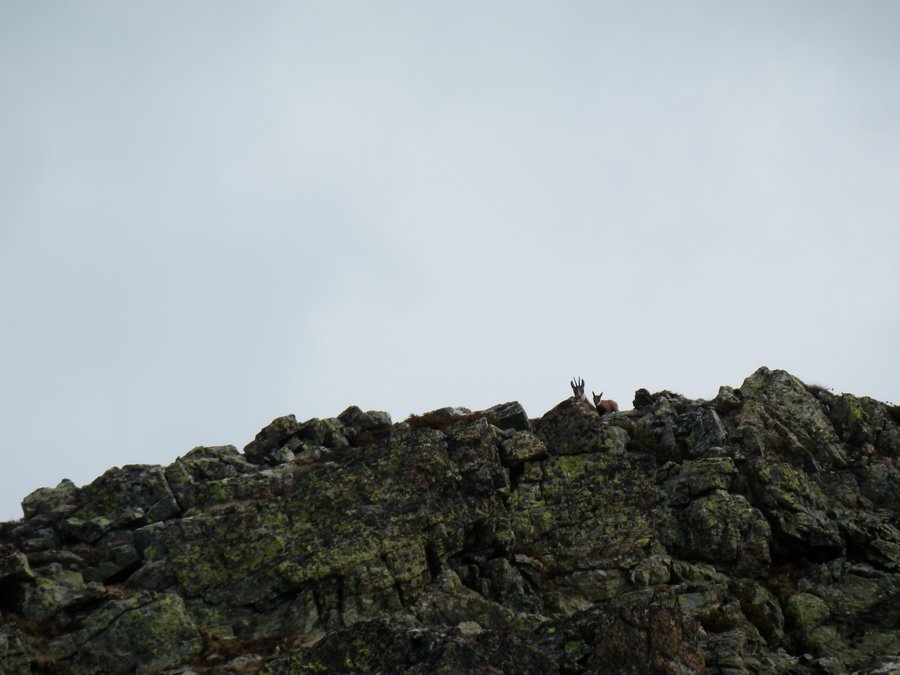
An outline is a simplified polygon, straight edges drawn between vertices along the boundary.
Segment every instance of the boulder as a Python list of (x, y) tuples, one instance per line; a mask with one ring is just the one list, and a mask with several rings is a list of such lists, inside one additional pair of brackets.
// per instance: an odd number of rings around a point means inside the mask
[(65, 507), (74, 503), (78, 489), (70, 479), (64, 479), (54, 488), (39, 488), (24, 498), (22, 506), (25, 517), (32, 520), (38, 516), (43, 516), (50, 521), (58, 519), (65, 512)]
[(138, 526), (171, 518), (180, 512), (180, 508), (171, 490), (162, 467), (153, 465), (131, 465), (120, 468), (113, 468), (91, 483), (78, 491), (78, 497), (71, 514), (61, 522), (61, 529), (66, 535), (90, 544), (112, 528), (127, 526)]
[(288, 461), (294, 457), (286, 453), (292, 453), (292, 445), (299, 433), (300, 427), (295, 416), (291, 414), (277, 418), (259, 432), (253, 440), (244, 447), (244, 454), (249, 462), (256, 464), (276, 463), (280, 461)]
[(58, 562), (41, 569), (34, 579), (33, 583), (23, 584), (17, 608), (25, 619), (35, 622), (43, 622), (55, 618), (60, 621), (60, 612), (96, 600), (104, 596), (104, 587), (96, 583), (85, 583), (82, 573), (66, 569)]
[(505, 403), (496, 405), (483, 411), (483, 414), (495, 425), (502, 429), (510, 429), (522, 431), (527, 431), (531, 429), (530, 421), (523, 407), (517, 401)]
[(771, 560), (770, 546), (771, 528), (761, 512), (753, 507), (743, 495), (730, 494), (721, 489), (695, 500), (680, 514), (681, 534), (677, 548), (680, 557), (709, 562), (719, 569), (731, 572), (740, 577), (767, 577)]
[(330, 448), (346, 447), (349, 443), (346, 435), (347, 431), (343, 425), (337, 418), (323, 419), (314, 418), (303, 423), (299, 429), (298, 436), (305, 444)]
[(380, 411), (375, 411), (363, 412), (358, 406), (351, 406), (341, 413), (337, 419), (345, 428), (356, 433), (391, 426), (391, 419), (388, 413)]
[(59, 662), (65, 663), (72, 672), (94, 672), (151, 674), (188, 662), (200, 653), (203, 647), (201, 636), (189, 615), (182, 599), (178, 595), (141, 593), (125, 599), (108, 602), (88, 616), (80, 630), (56, 640), (51, 645)]

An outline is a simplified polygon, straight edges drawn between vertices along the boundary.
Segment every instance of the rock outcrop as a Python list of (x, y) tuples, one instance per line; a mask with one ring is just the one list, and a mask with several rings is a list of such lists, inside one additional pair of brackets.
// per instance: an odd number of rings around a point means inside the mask
[(637, 391), (634, 409), (602, 416), (582, 401), (567, 399), (538, 419), (530, 419), (518, 403), (507, 403), (479, 412), (450, 407), (393, 424), (385, 413), (350, 408), (334, 419), (299, 422), (292, 416), (278, 418), (241, 452), (232, 446), (195, 448), (169, 466), (115, 467), (82, 489), (67, 481), (25, 497), (22, 520), (0, 525), (0, 673), (316, 673), (357, 672), (702, 673), (900, 673), (900, 408), (807, 385), (785, 372), (761, 368), (735, 390), (724, 386), (713, 400), (689, 400), (671, 392)]

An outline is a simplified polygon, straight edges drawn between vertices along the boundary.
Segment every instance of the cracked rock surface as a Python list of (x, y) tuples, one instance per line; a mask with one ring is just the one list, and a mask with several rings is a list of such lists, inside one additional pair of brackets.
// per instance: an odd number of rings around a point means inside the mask
[(335, 418), (300, 422), (292, 415), (277, 418), (240, 452), (233, 446), (195, 448), (168, 466), (114, 467), (84, 488), (67, 481), (25, 497), (22, 520), (0, 524), (0, 674), (85, 673), (541, 672), (546, 673), (900, 673), (900, 409), (865, 397), (832, 394), (783, 372), (760, 368), (738, 388), (722, 387), (713, 400), (690, 400), (671, 392), (637, 391), (634, 409), (601, 416), (587, 403), (569, 398), (535, 420), (513, 401), (478, 412), (449, 407), (393, 424), (386, 413), (349, 408)]

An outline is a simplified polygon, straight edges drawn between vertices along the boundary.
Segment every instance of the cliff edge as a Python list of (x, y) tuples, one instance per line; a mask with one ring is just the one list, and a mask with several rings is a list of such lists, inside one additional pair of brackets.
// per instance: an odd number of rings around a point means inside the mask
[(723, 386), (713, 400), (690, 400), (670, 392), (637, 391), (633, 409), (601, 416), (583, 400), (567, 399), (538, 419), (530, 419), (517, 402), (477, 412), (449, 407), (393, 424), (387, 414), (351, 407), (336, 418), (299, 422), (291, 415), (273, 421), (241, 452), (231, 446), (195, 448), (169, 465), (114, 468), (81, 489), (68, 481), (25, 497), (22, 520), (0, 524), (0, 673), (335, 673), (339, 672), (718, 673), (900, 673), (900, 409), (865, 397), (833, 394), (782, 371), (761, 368), (736, 389)]

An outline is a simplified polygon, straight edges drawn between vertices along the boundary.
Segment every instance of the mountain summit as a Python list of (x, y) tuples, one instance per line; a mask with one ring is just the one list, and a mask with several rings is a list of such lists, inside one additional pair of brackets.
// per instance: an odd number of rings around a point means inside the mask
[(349, 408), (335, 418), (298, 422), (293, 415), (277, 418), (240, 452), (233, 446), (195, 448), (168, 466), (115, 467), (81, 489), (68, 480), (25, 497), (22, 520), (0, 524), (0, 674), (63, 673), (501, 673), (900, 673), (900, 407), (808, 385), (786, 372), (761, 368), (736, 389), (723, 386), (713, 400), (690, 400), (671, 392), (637, 391), (633, 409), (600, 415), (585, 399), (570, 397), (536, 420), (513, 401), (479, 412), (449, 407), (393, 423), (386, 413)]

